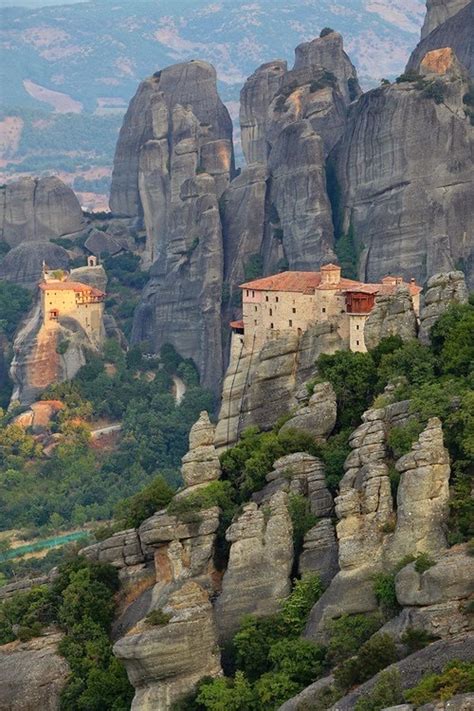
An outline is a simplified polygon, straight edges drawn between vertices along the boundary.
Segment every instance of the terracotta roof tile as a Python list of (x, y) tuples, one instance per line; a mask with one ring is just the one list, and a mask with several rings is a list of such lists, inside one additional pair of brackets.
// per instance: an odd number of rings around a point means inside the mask
[(60, 291), (58, 290), (72, 291), (80, 293), (87, 293), (98, 297), (105, 296), (104, 292), (94, 287), (79, 282), (71, 281), (51, 281), (47, 282), (42, 282), (39, 284), (39, 288), (44, 291)]

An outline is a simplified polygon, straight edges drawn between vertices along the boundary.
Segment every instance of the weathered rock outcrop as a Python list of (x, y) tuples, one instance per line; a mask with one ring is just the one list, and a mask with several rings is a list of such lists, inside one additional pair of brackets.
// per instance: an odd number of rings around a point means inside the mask
[(131, 682), (137, 690), (132, 705), (133, 711), (163, 711), (170, 708), (173, 703), (193, 689), (199, 680), (205, 676), (218, 676), (221, 672), (220, 661), (212, 612), (212, 607), (207, 594), (197, 583), (190, 581), (170, 595), (162, 611), (164, 616), (169, 616), (169, 620), (162, 624), (152, 625), (143, 620), (127, 635), (121, 638), (114, 646), (114, 654), (124, 662)]
[(280, 600), (290, 593), (290, 576), (293, 560), (292, 524), (287, 508), (287, 495), (281, 491), (274, 494), (269, 501), (259, 507), (255, 502), (244, 505), (242, 514), (236, 518), (225, 534), (231, 545), (228, 565), (222, 581), (222, 591), (215, 603), (215, 615), (221, 641), (229, 640), (238, 628), (242, 616), (249, 613), (259, 616), (275, 613), (278, 609)]
[(446, 310), (451, 303), (458, 303), (462, 304), (467, 303), (468, 297), (467, 289), (463, 272), (458, 271), (441, 274), (436, 274), (429, 279), (427, 283), (426, 291), (420, 313), (420, 328), (419, 337), (422, 342), (428, 343), (430, 331), (432, 327), (438, 319)]
[(319, 383), (314, 386), (313, 394), (309, 397), (308, 401), (297, 408), (292, 416), (281, 428), (282, 432), (294, 429), (303, 431), (317, 438), (324, 438), (330, 435), (336, 423), (337, 413), (337, 402), (336, 395), (332, 386), (330, 383)]
[(57, 645), (62, 638), (61, 634), (51, 633), (24, 643), (16, 641), (0, 647), (0, 708), (11, 711), (58, 711), (60, 707), (60, 696), (69, 676), (69, 666), (65, 659), (57, 653)]
[(236, 442), (241, 432), (249, 426), (256, 425), (263, 429), (270, 429), (279, 417), (286, 414), (299, 404), (296, 395), (299, 386), (308, 379), (314, 371), (315, 360), (322, 353), (332, 353), (344, 346), (337, 332), (328, 322), (308, 329), (300, 338), (297, 334), (288, 334), (265, 344), (258, 353), (247, 353), (243, 356), (234, 358), (226, 372), (222, 390), (222, 400), (216, 432), (215, 443), (218, 449), (226, 448)]
[(401, 475), (397, 495), (397, 508), (395, 512), (391, 492), (388, 468), (386, 462), (386, 437), (391, 426), (406, 421), (408, 414), (408, 402), (367, 411), (363, 417), (363, 423), (350, 437), (352, 451), (344, 462), (345, 474), (340, 484), (339, 496), (335, 500), (338, 522), (336, 530), (339, 547), (339, 561), (340, 571), (312, 610), (305, 634), (311, 638), (323, 639), (327, 620), (345, 613), (367, 612), (376, 608), (372, 582), (373, 573), (394, 565), (406, 555), (416, 555), (424, 551), (439, 556), (447, 547), (444, 530), (449, 495), (448, 486), (450, 471), (448, 451), (444, 448), (441, 424), (437, 417), (430, 420), (409, 454), (397, 461), (396, 466)]
[[(399, 673), (402, 689), (408, 689), (416, 686), (422, 677), (430, 673), (440, 673), (448, 663), (454, 659), (465, 661), (474, 661), (474, 633), (467, 633), (448, 639), (438, 641), (398, 662), (387, 667), (389, 671), (397, 669)], [(373, 689), (380, 677), (381, 672), (335, 703), (328, 711), (352, 711), (358, 699)]]
[(43, 262), (58, 269), (67, 269), (69, 265), (69, 256), (67, 251), (61, 246), (45, 241), (32, 242), (23, 242), (9, 251), (2, 259), (0, 265), (0, 278), (31, 289), (35, 288), (40, 280), (42, 274)]
[(80, 205), (73, 191), (56, 177), (34, 178), (27, 177), (8, 184), (0, 189), (0, 238), (14, 248), (23, 242), (42, 242), (81, 231), (85, 225)]
[(407, 65), (407, 71), (416, 71), (419, 67), (424, 56), (429, 51), (446, 47), (452, 48), (459, 60), (472, 76), (474, 72), (474, 50), (472, 42), (472, 28), (474, 24), (474, 3), (470, 0), (436, 0), (428, 3), (429, 12), (422, 33), (421, 40), (413, 52)]
[(400, 560), (404, 555), (422, 552), (438, 553), (447, 547), (444, 525), (448, 512), (450, 467), (448, 450), (444, 447), (441, 423), (438, 418), (432, 418), (413, 446), (410, 452), (398, 460), (395, 466), (400, 475), (400, 482), (397, 493), (397, 522), (391, 546), (391, 559)]
[(189, 439), (189, 450), (182, 460), (182, 475), (185, 486), (184, 495), (194, 491), (198, 488), (220, 478), (221, 470), (219, 459), (214, 445), (215, 429), (214, 425), (210, 421), (207, 411), (203, 411), (197, 421), (191, 429)]
[(343, 216), (339, 229), (347, 233), (351, 227), (361, 254), (359, 268), (361, 279), (374, 282), (389, 272), (403, 275), (407, 280), (413, 277), (420, 283), (433, 273), (452, 270), (455, 263), (462, 262), (470, 279), (474, 279), (472, 232), (474, 228), (474, 208), (469, 196), (473, 189), (471, 162), (474, 140), (474, 130), (465, 114), (463, 100), (469, 84), (461, 74), (455, 78), (447, 73), (435, 79), (444, 97), (439, 105), (414, 83), (404, 83), (383, 87), (369, 92), (351, 107), (346, 131), (335, 152), (335, 172), (339, 186), (334, 198)]
[(398, 287), (392, 294), (382, 294), (376, 297), (375, 304), (365, 323), (364, 330), (365, 345), (369, 350), (375, 347), (384, 337), (399, 335), (403, 340), (415, 339), (417, 335), (417, 318), (414, 310), (411, 296), (407, 287)]

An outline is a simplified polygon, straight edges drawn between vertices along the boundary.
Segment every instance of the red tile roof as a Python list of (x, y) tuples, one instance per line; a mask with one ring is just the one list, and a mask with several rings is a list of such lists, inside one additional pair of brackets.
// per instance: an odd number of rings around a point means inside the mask
[(235, 321), (230, 321), (229, 324), (231, 328), (238, 329), (243, 329), (244, 327), (244, 321), (242, 320), (237, 320)]
[[(280, 291), (289, 292), (312, 293), (316, 290), (357, 291), (364, 293), (392, 293), (398, 285), (385, 283), (370, 284), (342, 277), (337, 283), (321, 283), (321, 272), (287, 271), (241, 284), (239, 288), (260, 291)], [(423, 289), (413, 282), (407, 283), (403, 281), (403, 285), (408, 286), (411, 294), (418, 294)], [(339, 268), (334, 265), (325, 265), (321, 270), (332, 271)]]
[(105, 296), (104, 292), (94, 287), (79, 282), (71, 281), (49, 281), (39, 283), (39, 288), (44, 291), (60, 291), (58, 290), (73, 291), (79, 293), (84, 293), (99, 297)]

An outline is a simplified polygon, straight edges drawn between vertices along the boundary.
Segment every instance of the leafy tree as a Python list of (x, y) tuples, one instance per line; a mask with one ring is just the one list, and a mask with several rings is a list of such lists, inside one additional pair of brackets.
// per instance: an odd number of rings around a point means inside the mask
[(124, 521), (123, 523), (126, 528), (138, 527), (145, 519), (149, 517), (155, 512), (167, 506), (173, 497), (174, 491), (165, 480), (162, 475), (158, 475), (142, 490), (133, 496), (120, 502), (117, 508), (117, 516)]
[(369, 405), (375, 393), (376, 371), (372, 356), (367, 353), (357, 353), (349, 351), (339, 351), (332, 355), (322, 354), (316, 362), (317, 371), (321, 379), (329, 381), (332, 385), (337, 395), (338, 411), (338, 428), (353, 427), (357, 425), (363, 412)]
[(32, 302), (32, 294), (24, 288), (11, 282), (0, 280), (0, 328), (10, 340), (22, 319), (26, 314), (30, 307)]
[(362, 644), (370, 638), (383, 624), (383, 619), (380, 614), (375, 614), (367, 615), (359, 614), (353, 615), (345, 614), (340, 617), (330, 622), (328, 628), (330, 639), (328, 646), (328, 654), (330, 661), (334, 664), (339, 663), (357, 653)]

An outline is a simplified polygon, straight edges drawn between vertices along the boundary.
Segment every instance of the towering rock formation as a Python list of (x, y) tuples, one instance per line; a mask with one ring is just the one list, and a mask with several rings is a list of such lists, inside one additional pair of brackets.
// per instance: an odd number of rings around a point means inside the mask
[(73, 191), (56, 177), (34, 178), (27, 177), (8, 184), (0, 189), (0, 239), (8, 243), (12, 248), (24, 242), (40, 242), (79, 232), (85, 227), (85, 223), (80, 205)]
[(474, 23), (474, 0), (434, 0), (428, 3), (428, 14), (422, 32), (422, 39), (412, 54), (407, 65), (407, 71), (416, 71), (419, 67), (423, 58), (428, 51), (448, 47), (452, 48), (463, 65), (474, 77), (474, 45), (472, 38)]
[(421, 38), (423, 39), (429, 35), (434, 30), (447, 21), (451, 17), (455, 15), (467, 5), (469, 5), (471, 0), (427, 0), (426, 4), (427, 8), (427, 12), (421, 32)]
[(264, 64), (247, 80), (241, 92), (241, 109), (240, 114), (242, 145), (248, 165), (237, 180), (233, 181), (223, 197), (223, 220), (225, 245), (240, 245), (231, 247), (233, 258), (225, 258), (225, 278), (231, 288), (244, 278), (246, 261), (252, 256), (261, 255), (264, 274), (284, 269), (313, 269), (334, 258), (332, 217), (326, 189), (325, 159), (344, 131), (347, 104), (361, 94), (355, 69), (343, 49), (342, 38), (338, 33), (332, 33), (296, 47), (294, 68), (289, 71), (285, 62), (277, 61)]
[(342, 215), (340, 232), (352, 231), (360, 257), (359, 272), (362, 279), (373, 281), (390, 271), (421, 282), (436, 271), (449, 271), (457, 263), (463, 263), (470, 277), (474, 279), (472, 237), (474, 226), (474, 207), (470, 196), (473, 190), (472, 155), (474, 144), (474, 129), (464, 111), (463, 98), (469, 87), (463, 71), (454, 59), (436, 68), (436, 62), (427, 64), (425, 83), (402, 83), (384, 87), (368, 92), (351, 108), (346, 132), (334, 153), (338, 188), (334, 196), (338, 214)]
[(147, 235), (145, 261), (152, 266), (150, 279), (135, 317), (133, 340), (146, 340), (155, 352), (164, 342), (171, 342), (182, 355), (194, 359), (200, 371), (203, 384), (217, 390), (222, 372), (220, 313), (223, 272), (223, 246), (218, 200), (233, 174), (232, 124), (228, 112), (217, 95), (215, 70), (205, 62), (193, 61), (167, 68), (142, 83), (127, 112), (117, 146), (110, 199), (111, 209), (118, 214), (143, 219)]
[(376, 346), (384, 337), (399, 335), (403, 340), (415, 339), (417, 335), (417, 317), (414, 310), (411, 296), (407, 287), (399, 286), (392, 294), (381, 294), (376, 297), (375, 304), (364, 325), (364, 339), (366, 347), (370, 350)]

